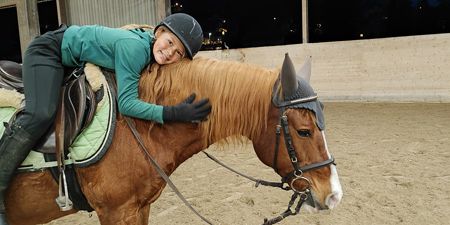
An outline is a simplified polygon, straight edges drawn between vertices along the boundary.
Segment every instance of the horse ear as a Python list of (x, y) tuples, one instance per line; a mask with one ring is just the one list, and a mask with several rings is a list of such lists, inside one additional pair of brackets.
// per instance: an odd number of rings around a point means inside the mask
[(281, 70), (280, 74), (283, 93), (284, 98), (286, 99), (286, 98), (291, 96), (296, 92), (298, 85), (294, 66), (288, 54), (286, 52), (285, 56)]
[(303, 65), (299, 71), (297, 72), (297, 76), (302, 78), (308, 82), (308, 83), (310, 82), (311, 72), (311, 61), (312, 57), (310, 56), (308, 56), (305, 61)]

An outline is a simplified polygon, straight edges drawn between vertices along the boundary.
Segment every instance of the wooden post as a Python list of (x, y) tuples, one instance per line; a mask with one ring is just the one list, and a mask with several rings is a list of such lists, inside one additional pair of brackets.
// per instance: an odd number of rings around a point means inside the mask
[(38, 15), (37, 0), (17, 0), (16, 3), (18, 19), (20, 39), (22, 56), (30, 42), (37, 36), (40, 34), (39, 18)]
[(161, 21), (163, 19), (170, 14), (171, 14), (171, 11), (170, 0), (156, 0), (155, 4), (156, 8), (156, 21), (157, 23)]
[(59, 24), (69, 24), (69, 23), (67, 15), (68, 12), (66, 6), (66, 0), (56, 0), (57, 7), (58, 21)]
[(302, 0), (302, 43), (308, 43), (309, 41), (308, 21), (308, 0)]
[(15, 7), (16, 1), (17, 0), (0, 0), (0, 8), (7, 7)]

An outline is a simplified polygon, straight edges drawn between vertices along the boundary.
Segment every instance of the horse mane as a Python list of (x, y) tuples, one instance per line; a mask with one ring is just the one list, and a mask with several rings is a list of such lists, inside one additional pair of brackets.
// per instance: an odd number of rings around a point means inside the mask
[(208, 97), (212, 105), (212, 111), (207, 120), (201, 124), (201, 129), (207, 133), (205, 143), (210, 144), (228, 137), (243, 135), (251, 139), (259, 136), (267, 127), (268, 113), (271, 102), (272, 89), (278, 74), (279, 70), (271, 70), (258, 66), (237, 62), (216, 60), (208, 58), (196, 57), (193, 61), (185, 59), (178, 63), (161, 66), (157, 64), (150, 65), (141, 75), (139, 94), (142, 100), (160, 105), (173, 105), (181, 102), (195, 91), (197, 96), (196, 100)]

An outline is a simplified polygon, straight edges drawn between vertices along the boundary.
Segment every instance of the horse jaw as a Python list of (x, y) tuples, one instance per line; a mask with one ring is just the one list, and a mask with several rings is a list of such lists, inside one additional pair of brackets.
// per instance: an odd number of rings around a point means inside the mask
[(311, 71), (311, 61), (312, 57), (310, 56), (308, 56), (305, 61), (301, 68), (297, 73), (297, 77), (301, 77), (302, 78), (309, 83), (310, 83)]
[[(314, 207), (310, 205), (309, 201), (306, 201), (303, 205), (303, 210), (309, 213), (327, 212), (337, 207), (341, 201), (343, 195), (342, 188), (337, 171), (336, 166), (333, 164), (330, 165), (330, 171), (331, 171), (329, 180), (330, 186), (330, 191), (324, 200), (323, 205), (320, 203), (318, 198), (314, 195), (314, 191), (311, 192), (313, 200), (316, 206)], [(326, 151), (329, 158), (331, 158), (331, 156), (325, 136), (325, 132), (321, 131)]]
[(325, 204), (325, 208), (321, 207), (320, 206), (313, 194), (314, 201), (316, 206), (314, 207), (313, 207), (307, 203), (304, 204), (304, 210), (307, 212), (312, 213), (316, 213), (324, 211), (329, 211), (337, 207), (342, 199), (343, 194), (342, 189), (337, 172), (336, 167), (335, 165), (330, 165), (331, 173), (330, 177), (331, 193), (326, 196), (324, 204)]
[(280, 75), (280, 76), (284, 99), (285, 99), (293, 95), (297, 90), (298, 84), (294, 66), (288, 54), (286, 52), (285, 56), (281, 70)]
[[(326, 197), (325, 201), (325, 205), (330, 209), (333, 209), (338, 206), (338, 205), (342, 199), (343, 195), (342, 186), (341, 186), (339, 178), (336, 167), (334, 164), (330, 164), (331, 173), (330, 177), (331, 193)], [(325, 133), (326, 132), (322, 131), (322, 135), (327, 154), (330, 159), (332, 157), (328, 149), (327, 142), (325, 137)]]
[[(312, 193), (315, 203), (316, 207), (313, 207), (308, 204), (307, 203), (303, 205), (305, 211), (311, 213), (316, 213), (321, 212), (325, 210), (331, 210), (337, 207), (342, 199), (343, 195), (342, 187), (340, 183), (336, 167), (334, 164), (331, 164), (330, 167), (331, 172), (330, 176), (330, 180), (329, 180), (331, 188), (331, 192), (326, 196), (324, 204), (325, 204), (325, 208), (321, 207), (317, 200), (314, 196), (314, 193)], [(328, 149), (327, 142), (325, 136), (325, 132), (321, 131), (326, 151), (329, 158), (331, 157), (331, 155)]]

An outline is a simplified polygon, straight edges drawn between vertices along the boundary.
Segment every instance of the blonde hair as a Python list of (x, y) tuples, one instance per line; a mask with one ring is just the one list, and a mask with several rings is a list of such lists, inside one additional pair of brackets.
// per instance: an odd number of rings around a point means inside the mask
[(150, 25), (144, 24), (129, 24), (125, 25), (119, 28), (129, 30), (131, 30), (140, 28), (141, 29), (153, 30), (155, 27)]

